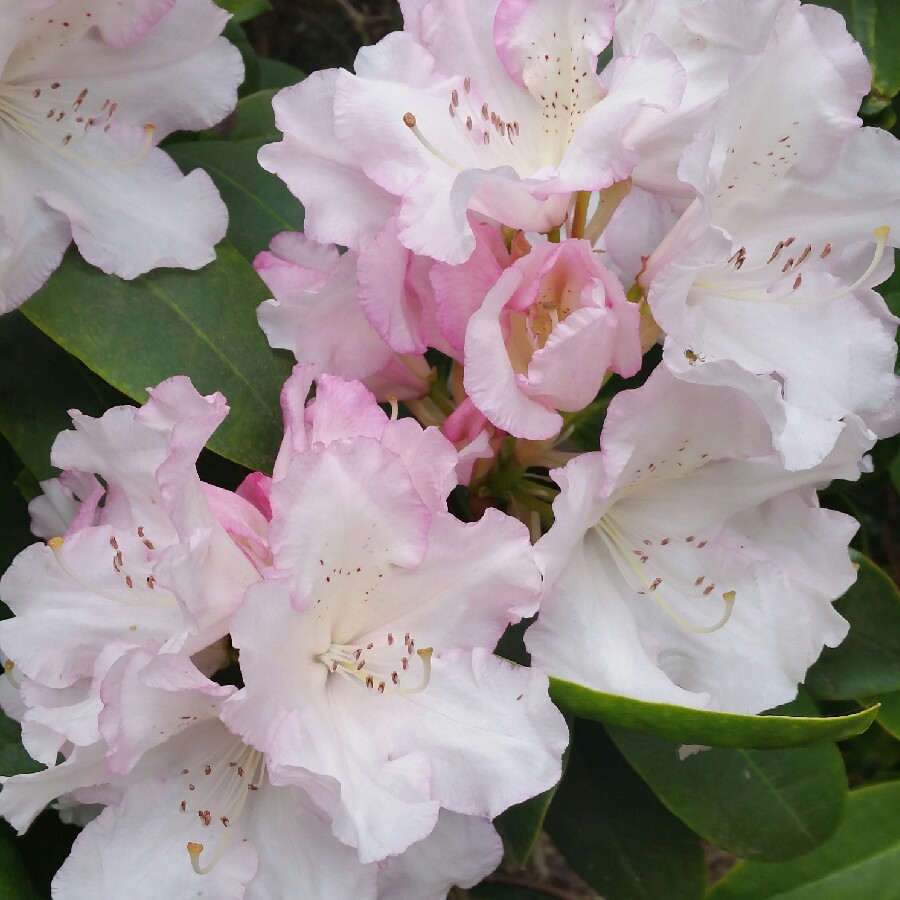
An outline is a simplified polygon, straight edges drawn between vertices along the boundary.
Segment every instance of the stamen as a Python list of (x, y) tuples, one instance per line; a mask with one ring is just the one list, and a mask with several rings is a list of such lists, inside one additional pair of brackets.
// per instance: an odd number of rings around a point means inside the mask
[(388, 404), (390, 405), (391, 410), (390, 421), (397, 421), (399, 413), (398, 400), (396, 396), (390, 395), (387, 399)]
[[(758, 291), (735, 290), (710, 281), (696, 281), (693, 288), (714, 292), (721, 296), (737, 300), (778, 303), (793, 305), (811, 305), (831, 302), (851, 294), (860, 287), (869, 279), (883, 259), (890, 230), (890, 226), (880, 226), (874, 230), (875, 241), (876, 245), (872, 260), (866, 270), (852, 284), (824, 297), (813, 297), (800, 299), (790, 296), (776, 296), (766, 292), (765, 288)], [(783, 267), (782, 273), (787, 273), (790, 268), (795, 269), (810, 256), (811, 249), (807, 247), (798, 259), (789, 258)], [(798, 290), (802, 283), (802, 276), (798, 275), (793, 278), (792, 291)], [(832, 244), (827, 244), (819, 255), (822, 259), (828, 256), (832, 248)], [(792, 237), (776, 247), (776, 251), (789, 246), (796, 239)], [(777, 252), (769, 259), (769, 263), (777, 256)]]
[[(627, 539), (607, 513), (596, 526), (616, 561), (625, 564), (619, 568), (629, 571), (643, 588), (639, 593), (648, 593), (664, 613), (683, 629), (692, 633), (701, 634), (712, 633), (722, 628), (730, 619), (736, 595), (734, 590), (725, 591), (722, 595), (725, 606), (724, 612), (717, 622), (707, 626), (695, 624), (679, 613), (666, 599), (662, 577), (654, 574), (653, 566), (645, 567), (650, 555), (643, 553), (639, 556), (629, 553)], [(713, 583), (707, 586), (699, 595), (698, 599), (709, 595), (715, 587)], [(694, 582), (694, 587), (698, 587), (705, 580), (705, 576), (700, 576)], [(687, 590), (688, 596), (693, 591)]]
[(408, 112), (403, 115), (403, 121), (421, 143), (425, 149), (442, 162), (448, 166), (458, 171), (463, 171), (463, 167), (446, 156), (439, 150), (422, 134), (417, 125), (415, 114)]

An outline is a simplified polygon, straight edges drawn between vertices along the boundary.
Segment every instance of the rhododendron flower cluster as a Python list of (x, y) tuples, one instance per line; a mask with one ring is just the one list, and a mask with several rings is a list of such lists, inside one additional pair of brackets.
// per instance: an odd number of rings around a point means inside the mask
[[(277, 297), (259, 313), (272, 344), (340, 372), (337, 334), (323, 326), (326, 296), (365, 337), (351, 370), (383, 393), (384, 363), (436, 349), (454, 361), (446, 383), (435, 372), (409, 408), (479, 453), (463, 473), (472, 491), (490, 494), (499, 479), (513, 479), (514, 509), (548, 534), (538, 543), (545, 603), (526, 640), (538, 664), (551, 674), (614, 693), (736, 712), (756, 712), (788, 700), (823, 647), (838, 644), (847, 629), (829, 605), (854, 579), (841, 549), (854, 532), (847, 518), (818, 509), (814, 488), (835, 478), (857, 479), (874, 438), (897, 432), (894, 319), (872, 287), (891, 273), (884, 249), (896, 241), (899, 196), (884, 184), (900, 163), (896, 139), (861, 125), (855, 113), (871, 82), (868, 64), (837, 14), (790, 0), (748, 4), (685, 2), (661, 4), (496, 0), (492, 3), (404, 2), (405, 30), (359, 52), (355, 73), (324, 72), (276, 96), (274, 111), (285, 140), (260, 151), (260, 163), (280, 175), (306, 206), (306, 234), (352, 247), (340, 262), (348, 278), (304, 286), (263, 254), (256, 265)], [(567, 460), (565, 439), (611, 376), (633, 376), (658, 342), (664, 354), (648, 383), (612, 401), (598, 450), (550, 474), (562, 489), (557, 502), (538, 468)], [(733, 668), (734, 691), (716, 683), (725, 665)], [(374, 152), (356, 156), (347, 150), (364, 139)], [(612, 40), (612, 58), (598, 70), (597, 57)], [(307, 351), (312, 345), (336, 347), (326, 358)], [(814, 60), (815, 77), (790, 74)], [(358, 198), (355, 205), (328, 202), (337, 194)], [(777, 617), (764, 606), (777, 589)], [(408, 378), (392, 391), (408, 397)]]
[[(50, 458), (60, 472), (30, 505), (36, 543), (18, 555), (0, 582), (0, 598), (14, 615), (0, 623), (0, 647), (8, 675), (0, 700), (41, 771), (1, 778), (0, 814), (21, 832), (49, 802), (85, 827), (53, 883), (54, 898), (152, 896), (438, 898), (490, 875), (504, 852), (492, 819), (558, 784), (570, 732), (550, 687), (748, 717), (791, 701), (824, 648), (838, 647), (850, 626), (833, 605), (857, 579), (848, 549), (858, 522), (819, 503), (818, 489), (871, 472), (875, 441), (900, 433), (894, 316), (874, 288), (888, 278), (900, 230), (900, 145), (888, 132), (863, 126), (856, 113), (871, 84), (871, 68), (837, 12), (793, 0), (400, 0), (405, 28), (360, 51), (353, 70), (320, 71), (273, 96), (280, 141), (261, 147), (258, 164), (280, 178), (305, 208), (304, 233), (281, 231), (253, 264), (272, 296), (256, 312), (270, 346), (291, 351), (297, 362), (281, 393), (284, 436), (267, 472), (252, 471), (234, 491), (200, 480), (197, 458), (229, 410), (221, 393), (201, 394), (185, 374), (161, 382), (142, 407), (117, 406), (96, 418), (74, 411)], [(242, 67), (210, 0), (34, 2), (9, 12), (0, 98), (0, 127), (8, 132), (0, 279), (6, 309), (21, 303), (48, 278), (71, 238), (89, 263), (128, 279), (159, 265), (202, 267), (226, 228), (221, 201), (203, 171), (182, 176), (155, 142), (173, 130), (207, 128), (230, 112)]]

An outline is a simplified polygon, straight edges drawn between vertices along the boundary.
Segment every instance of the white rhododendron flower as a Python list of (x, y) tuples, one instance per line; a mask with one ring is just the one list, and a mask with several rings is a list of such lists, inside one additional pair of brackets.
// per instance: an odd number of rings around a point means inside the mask
[[(273, 566), (247, 595), (232, 624), (232, 641), (239, 650), (245, 687), (222, 705), (225, 724), (263, 753), (273, 783), (304, 786), (333, 820), (335, 836), (357, 848), (365, 863), (398, 854), (433, 831), (440, 808), (487, 818), (550, 787), (559, 776), (561, 752), (567, 741), (566, 725), (547, 697), (547, 678), (536, 670), (514, 666), (490, 652), (508, 624), (535, 611), (540, 582), (525, 527), (492, 509), (477, 523), (464, 524), (446, 512), (445, 499), (452, 481), (435, 482), (432, 474), (453, 472), (456, 452), (434, 428), (424, 431), (410, 419), (391, 422), (360, 386), (323, 378), (304, 429), (297, 426), (310, 375), (300, 367), (288, 387), (296, 412), (271, 486)], [(347, 436), (350, 422), (360, 423), (362, 434)]]
[(611, 693), (685, 706), (753, 714), (792, 699), (806, 671), (825, 646), (836, 646), (847, 633), (847, 624), (831, 605), (856, 579), (845, 548), (858, 525), (850, 516), (818, 507), (814, 488), (834, 478), (856, 479), (871, 440), (858, 422), (847, 426), (830, 456), (817, 468), (796, 472), (786, 471), (772, 445), (768, 427), (757, 407), (737, 390), (680, 383), (662, 367), (640, 389), (620, 394), (611, 404), (601, 438), (601, 452), (585, 454), (554, 473), (562, 489), (554, 505), (555, 523), (535, 548), (547, 591), (537, 621), (525, 635), (534, 663), (557, 677)]
[[(400, 242), (415, 253), (457, 264), (471, 255), (475, 240), (466, 216), (469, 210), (516, 228), (544, 232), (565, 220), (571, 191), (598, 190), (627, 177), (638, 159), (628, 141), (628, 129), (643, 109), (676, 107), (684, 87), (683, 71), (670, 51), (651, 35), (632, 56), (619, 58), (600, 81), (596, 73), (598, 56), (611, 39), (615, 11), (611, 2), (521, 2), (509, 0), (482, 2), (403, 2), (405, 30), (359, 52), (355, 75), (331, 69), (281, 93), (275, 102), (277, 122), (286, 139), (261, 151), (261, 165), (281, 176), (306, 206), (308, 232), (319, 241), (338, 241), (359, 249), (395, 214)], [(355, 207), (337, 208), (332, 199), (343, 192), (355, 196), (368, 213), (361, 221)], [(366, 145), (370, 150), (362, 157), (347, 148)]]
[(0, 313), (18, 306), (41, 286), (58, 264), (73, 238), (84, 258), (104, 271), (131, 279), (157, 266), (201, 267), (214, 259), (213, 245), (224, 236), (228, 214), (209, 177), (199, 169), (186, 177), (156, 144), (173, 130), (200, 130), (218, 122), (233, 109), (244, 69), (238, 51), (219, 35), (229, 16), (209, 0), (101, 0), (92, 4), (72, 0), (2, 0), (3, 33), (0, 45), (0, 130), (3, 147), (0, 199)]

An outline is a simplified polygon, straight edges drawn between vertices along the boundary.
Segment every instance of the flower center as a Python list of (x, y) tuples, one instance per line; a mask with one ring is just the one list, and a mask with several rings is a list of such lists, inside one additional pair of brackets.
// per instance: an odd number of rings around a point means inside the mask
[[(796, 239), (792, 236), (778, 242), (765, 262), (749, 268), (738, 277), (728, 272), (728, 281), (718, 282), (707, 280), (699, 280), (693, 284), (695, 289), (706, 290), (730, 299), (758, 302), (769, 302), (792, 305), (808, 305), (826, 303), (847, 296), (865, 284), (883, 259), (890, 230), (889, 226), (882, 226), (874, 230), (875, 246), (872, 260), (864, 272), (850, 285), (825, 296), (797, 297), (796, 293), (801, 287), (803, 280), (802, 268), (815, 258), (824, 259), (831, 253), (832, 244), (827, 243), (817, 250), (810, 243), (801, 248), (796, 246)], [(747, 260), (746, 248), (741, 246), (725, 264), (736, 273), (742, 271)], [(772, 288), (788, 280), (792, 283), (785, 294), (771, 293)], [(735, 277), (739, 279), (736, 286)]]
[(600, 520), (595, 527), (629, 585), (640, 595), (649, 595), (668, 616), (686, 631), (703, 634), (718, 631), (727, 623), (732, 613), (736, 593), (733, 589), (719, 593), (724, 603), (724, 610), (719, 620), (709, 625), (696, 625), (675, 609), (669, 595), (700, 601), (711, 596), (717, 589), (716, 583), (709, 579), (701, 566), (689, 574), (684, 573), (686, 568), (703, 561), (698, 556), (707, 544), (706, 540), (694, 535), (679, 537), (642, 535), (610, 510)]
[[(130, 536), (127, 542), (112, 535), (109, 540), (113, 576), (125, 590), (113, 592), (95, 581), (89, 584), (68, 562), (64, 548), (64, 539), (60, 537), (51, 538), (46, 544), (53, 552), (59, 566), (74, 582), (87, 591), (116, 604), (135, 607), (154, 608), (174, 607), (178, 604), (169, 591), (158, 587), (152, 571), (156, 555), (155, 546), (147, 536), (143, 526), (138, 526), (135, 533), (140, 543), (136, 549)], [(126, 562), (125, 549), (126, 543), (132, 546)]]
[(341, 675), (364, 684), (366, 688), (382, 693), (388, 692), (411, 694), (423, 691), (430, 681), (432, 648), (417, 650), (413, 639), (408, 632), (401, 637), (389, 632), (383, 642), (369, 641), (361, 645), (333, 643), (326, 652), (316, 656), (316, 660), (322, 663), (332, 675)]
[(125, 158), (98, 159), (75, 152), (69, 147), (93, 131), (109, 132), (119, 104), (106, 97), (101, 103), (90, 95), (89, 88), (83, 87), (76, 93), (58, 80), (38, 86), (30, 85), (0, 84), (0, 122), (62, 157), (102, 167), (127, 167), (143, 159), (153, 143), (154, 125), (145, 125), (143, 142)]
[[(234, 827), (250, 795), (258, 791), (266, 776), (264, 755), (238, 739), (224, 741), (218, 756), (193, 769), (183, 768), (180, 773), (185, 789), (179, 807), (180, 814), (188, 815), (195, 821), (198, 834), (204, 836), (204, 842), (188, 841), (187, 847), (193, 869), (199, 875), (207, 874), (221, 858), (235, 832)], [(215, 841), (215, 848), (203, 866), (200, 862), (200, 856)]]

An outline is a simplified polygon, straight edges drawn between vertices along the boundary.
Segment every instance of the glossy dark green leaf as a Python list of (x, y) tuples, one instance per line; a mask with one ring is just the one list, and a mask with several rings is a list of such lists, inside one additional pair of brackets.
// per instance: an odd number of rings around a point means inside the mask
[(255, 309), (270, 294), (249, 264), (230, 244), (222, 243), (216, 261), (198, 272), (160, 269), (127, 283), (89, 266), (71, 252), (46, 286), (23, 307), (24, 314), (53, 340), (119, 390), (140, 402), (147, 398), (145, 389), (179, 372), (190, 376), (200, 393), (222, 391), (232, 411), (208, 444), (213, 451), (253, 469), (269, 469), (283, 434), (278, 395), (292, 365), (286, 354), (271, 350), (256, 322)]
[(3, 822), (0, 826), (0, 900), (40, 900), (40, 896), (30, 879), (21, 857), (19, 847), (14, 832)]
[(41, 770), (43, 766), (30, 757), (23, 747), (21, 741), (21, 730), (19, 724), (0, 712), (0, 775), (10, 775), (34, 772)]
[[(697, 833), (720, 848), (743, 858), (773, 860), (787, 859), (812, 850), (831, 835), (841, 822), (847, 792), (846, 779), (841, 756), (834, 744), (779, 750), (755, 750), (714, 748), (685, 754), (680, 745), (621, 729), (610, 729), (610, 735), (633, 768), (641, 775), (665, 806)], [(816, 711), (810, 700), (800, 699), (782, 711), (802, 714)]]
[(0, 432), (29, 471), (38, 479), (50, 478), (55, 471), (50, 464), (50, 448), (58, 433), (72, 427), (68, 410), (74, 408), (90, 415), (99, 415), (111, 406), (122, 401), (121, 396), (77, 360), (65, 352), (30, 322), (19, 311), (0, 317)]
[(219, 6), (232, 14), (234, 23), (242, 23), (248, 21), (271, 9), (271, 4), (266, 0), (214, 0)]
[(632, 730), (681, 744), (694, 744), (720, 747), (769, 749), (794, 747), (817, 742), (838, 740), (861, 733), (873, 722), (877, 714), (877, 707), (841, 717), (802, 717), (769, 715), (751, 716), (711, 712), (640, 700), (594, 691), (583, 686), (551, 678), (550, 685), (552, 699), (564, 712)]
[(878, 724), (886, 731), (900, 741), (900, 690), (889, 694), (882, 695), (872, 699), (880, 704), (877, 720)]
[(577, 722), (568, 767), (546, 818), (546, 829), (571, 868), (607, 900), (691, 900), (702, 897), (705, 877), (702, 846), (698, 838), (665, 808), (623, 759), (601, 727), (590, 722)]
[(845, 817), (839, 829), (828, 841), (809, 854), (781, 863), (742, 862), (725, 876), (708, 895), (708, 900), (857, 900), (897, 900), (900, 891), (900, 781), (860, 789), (850, 794)]
[(264, 89), (274, 88), (278, 89), (299, 83), (306, 76), (303, 71), (291, 65), (280, 60), (262, 58), (259, 62), (260, 67), (259, 88)]
[(556, 789), (554, 788), (504, 811), (494, 822), (503, 839), (507, 852), (516, 864), (523, 866), (530, 856), (542, 827)]
[(303, 208), (279, 178), (261, 168), (256, 159), (261, 145), (279, 140), (281, 136), (274, 129), (270, 99), (274, 91), (269, 90), (241, 99), (233, 121), (221, 130), (225, 137), (180, 143), (171, 146), (167, 150), (185, 173), (200, 167), (212, 177), (229, 211), (228, 240), (250, 261), (261, 251), (267, 249), (270, 240), (277, 233), (286, 230), (302, 230)]
[(825, 699), (852, 699), (900, 690), (900, 592), (889, 576), (868, 559), (856, 553), (854, 559), (859, 566), (857, 582), (834, 606), (850, 623), (850, 634), (837, 648), (826, 648), (807, 676), (806, 685), (815, 696)]

